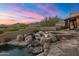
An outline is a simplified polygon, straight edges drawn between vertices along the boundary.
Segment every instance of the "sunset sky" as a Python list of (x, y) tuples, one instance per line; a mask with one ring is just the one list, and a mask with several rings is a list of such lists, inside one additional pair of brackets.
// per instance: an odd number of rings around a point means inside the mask
[(37, 4), (39, 3), (35, 4), (37, 3), (29, 3), (31, 4), (25, 3), (13, 4), (9, 3), (11, 4), (0, 4), (0, 24), (8, 24), (23, 23), (28, 23), (26, 24), (40, 21), (44, 19), (44, 17), (52, 16), (56, 16), (60, 17), (64, 19), (64, 18), (68, 17), (69, 14), (74, 13), (78, 13), (79, 11), (79, 4), (69, 4), (67, 3), (63, 4), (65, 3), (61, 4), (49, 3), (43, 3), (45, 4), (41, 3)]

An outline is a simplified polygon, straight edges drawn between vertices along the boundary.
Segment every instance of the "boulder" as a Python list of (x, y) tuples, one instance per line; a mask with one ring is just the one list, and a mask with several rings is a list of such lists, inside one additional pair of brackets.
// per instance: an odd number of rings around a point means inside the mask
[(48, 43), (53, 42), (57, 41), (57, 40), (54, 34), (53, 34), (49, 32), (45, 32), (45, 34), (44, 34), (46, 42), (50, 42)]
[(41, 35), (39, 36), (44, 36), (45, 33), (43, 31), (40, 31), (37, 33)]
[(32, 36), (30, 35), (26, 37), (25, 38), (25, 42), (28, 44), (32, 43)]
[(45, 53), (46, 52), (49, 50), (50, 44), (48, 43), (44, 43), (43, 48)]
[(17, 34), (16, 40), (19, 41), (24, 41), (24, 39), (23, 35), (19, 34), (18, 36)]
[(27, 37), (27, 34), (24, 34), (24, 38)]
[(35, 34), (35, 39), (40, 41), (41, 35), (38, 33)]
[(47, 42), (53, 42), (57, 41), (57, 39), (55, 35), (49, 32), (47, 35), (47, 39), (46, 37)]
[(51, 43), (52, 42), (56, 42), (57, 40), (56, 36), (53, 34), (49, 32), (46, 32), (45, 31), (44, 36), (40, 37), (40, 43), (42, 44), (46, 42)]
[(32, 36), (30, 35), (29, 35), (25, 37), (25, 41), (30, 40), (32, 40)]
[(38, 54), (42, 52), (43, 52), (43, 48), (40, 46), (36, 47), (32, 50), (32, 53), (37, 55)]
[(46, 39), (49, 35), (49, 32), (45, 32), (44, 35)]
[(47, 56), (48, 52), (43, 52), (37, 55), (38, 56)]
[(35, 37), (35, 33), (31, 33), (30, 35), (31, 35), (33, 40), (37, 39)]
[(33, 40), (35, 41), (32, 41), (31, 45), (32, 47), (36, 47), (41, 45), (39, 41), (37, 40)]
[(40, 40), (40, 44), (42, 45), (46, 42), (46, 38), (45, 37), (41, 37)]
[(31, 45), (30, 43), (27, 47), (28, 51), (32, 52), (33, 48), (34, 49)]

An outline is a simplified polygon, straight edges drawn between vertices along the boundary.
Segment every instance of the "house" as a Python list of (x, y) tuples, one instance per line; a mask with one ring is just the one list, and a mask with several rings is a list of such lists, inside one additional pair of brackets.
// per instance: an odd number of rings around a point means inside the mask
[(73, 14), (69, 16), (69, 17), (65, 19), (65, 27), (73, 30), (79, 27), (79, 13), (75, 13), (77, 14)]

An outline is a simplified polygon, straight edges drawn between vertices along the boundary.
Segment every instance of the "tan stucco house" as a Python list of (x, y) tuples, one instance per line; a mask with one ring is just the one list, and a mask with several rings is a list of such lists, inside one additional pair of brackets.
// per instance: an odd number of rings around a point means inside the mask
[(71, 29), (75, 29), (79, 27), (79, 13), (75, 13), (77, 14), (73, 14), (69, 16), (69, 17), (65, 19), (65, 27)]

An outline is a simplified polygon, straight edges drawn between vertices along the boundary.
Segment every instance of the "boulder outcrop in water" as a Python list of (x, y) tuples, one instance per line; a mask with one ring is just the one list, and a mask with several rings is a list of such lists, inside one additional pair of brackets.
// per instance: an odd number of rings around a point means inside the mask
[(38, 54), (43, 52), (47, 52), (52, 42), (53, 42), (57, 41), (56, 36), (55, 38), (55, 34), (54, 36), (51, 32), (41, 31), (33, 31), (32, 33), (28, 35), (26, 34), (23, 35), (25, 36), (21, 35), (17, 35), (17, 36), (16, 40), (20, 42), (23, 41), (25, 41), (23, 42), (27, 44), (26, 45), (30, 51), (34, 54)]

